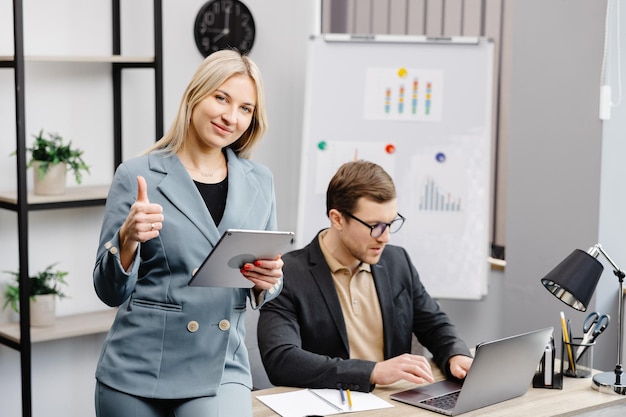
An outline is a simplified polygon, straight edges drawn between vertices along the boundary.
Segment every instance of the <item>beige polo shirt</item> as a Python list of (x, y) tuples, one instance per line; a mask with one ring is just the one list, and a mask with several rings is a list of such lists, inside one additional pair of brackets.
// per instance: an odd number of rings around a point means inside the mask
[(371, 272), (370, 265), (361, 263), (356, 273), (352, 275), (350, 269), (339, 262), (324, 245), (323, 237), (328, 231), (323, 231), (319, 236), (319, 241), (322, 252), (331, 272), (342, 309), (347, 332), (351, 359), (361, 359), (379, 362), (384, 360), (383, 347), (384, 343), (383, 336), (382, 315), (374, 281)]

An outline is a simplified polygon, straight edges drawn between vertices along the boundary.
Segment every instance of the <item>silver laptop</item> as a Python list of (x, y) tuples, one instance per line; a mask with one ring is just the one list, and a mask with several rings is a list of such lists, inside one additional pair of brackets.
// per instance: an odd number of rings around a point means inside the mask
[(454, 416), (523, 395), (528, 390), (545, 348), (553, 332), (554, 328), (550, 327), (489, 342), (481, 343), (476, 346), (475, 356), (472, 366), (463, 382), (442, 381), (390, 395), (391, 399), (446, 415)]

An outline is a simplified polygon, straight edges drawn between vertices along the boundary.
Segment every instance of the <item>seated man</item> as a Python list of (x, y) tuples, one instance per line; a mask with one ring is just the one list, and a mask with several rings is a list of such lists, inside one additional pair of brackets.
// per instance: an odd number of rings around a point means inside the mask
[(320, 232), (307, 247), (283, 255), (283, 289), (281, 295), (262, 307), (258, 325), (258, 340), (263, 362), (269, 378), (274, 385), (315, 388), (339, 388), (370, 392), (376, 384), (387, 385), (403, 379), (416, 384), (434, 381), (429, 360), (422, 356), (411, 354), (412, 334), (433, 354), (434, 361), (449, 378), (463, 379), (472, 363), (471, 354), (448, 317), (426, 291), (406, 251), (400, 247), (389, 245), (390, 235), (400, 229), (405, 219), (397, 212), (396, 190), (391, 178), (379, 165), (364, 161), (354, 161), (341, 166), (330, 182), (327, 192), (327, 213), (331, 227)]

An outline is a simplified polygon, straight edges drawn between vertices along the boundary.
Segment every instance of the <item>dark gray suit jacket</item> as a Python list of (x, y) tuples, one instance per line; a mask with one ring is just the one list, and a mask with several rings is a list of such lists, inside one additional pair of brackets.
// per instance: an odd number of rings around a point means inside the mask
[[(322, 253), (317, 235), (310, 244), (303, 248), (284, 255), (284, 286), (280, 296), (267, 303), (261, 308), (258, 326), (258, 340), (263, 362), (271, 382), (276, 385), (316, 388), (337, 388), (339, 384), (345, 389), (369, 392), (372, 388), (369, 378), (376, 362), (349, 358), (349, 346), (342, 311), (331, 273)], [(405, 250), (397, 246), (387, 245), (379, 262), (371, 267), (382, 312), (384, 335), (384, 358), (388, 359), (411, 351), (412, 333), (431, 352), (437, 365), (449, 376), (448, 358), (458, 354), (471, 356), (466, 344), (461, 340), (449, 318), (429, 295), (421, 283), (417, 272)]]

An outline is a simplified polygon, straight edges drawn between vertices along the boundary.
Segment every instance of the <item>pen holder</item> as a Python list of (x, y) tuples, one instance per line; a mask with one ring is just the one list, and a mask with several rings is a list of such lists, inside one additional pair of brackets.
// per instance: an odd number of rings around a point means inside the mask
[(596, 342), (587, 343), (583, 343), (582, 338), (575, 337), (569, 342), (563, 341), (562, 346), (562, 352), (561, 365), (563, 375), (575, 378), (587, 378), (592, 375), (593, 365), (593, 347)]
[(554, 339), (551, 337), (545, 349), (537, 370), (532, 381), (532, 386), (535, 388), (562, 389), (562, 373), (556, 372), (557, 370), (555, 364), (555, 348)]

